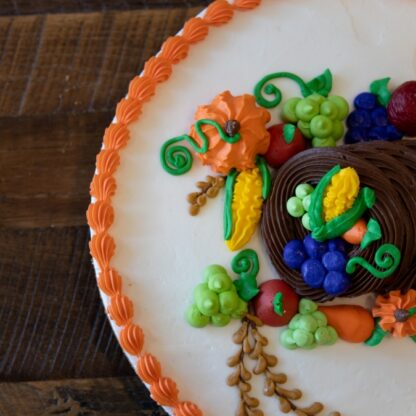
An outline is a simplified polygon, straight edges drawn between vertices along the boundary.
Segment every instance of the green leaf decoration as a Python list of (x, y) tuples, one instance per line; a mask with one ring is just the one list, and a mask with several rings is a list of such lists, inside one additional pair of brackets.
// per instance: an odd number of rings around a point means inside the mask
[(362, 250), (366, 248), (374, 242), (382, 238), (382, 232), (381, 227), (378, 221), (372, 218), (368, 221), (367, 227), (367, 231), (364, 236), (360, 246)]
[(385, 78), (372, 82), (370, 86), (370, 92), (376, 95), (378, 99), (379, 104), (385, 107), (387, 107), (387, 106), (390, 101), (392, 95), (388, 87), (388, 85), (391, 79), (390, 77), (386, 78)]
[(260, 290), (258, 289), (256, 279), (247, 278), (245, 279), (239, 279), (235, 281), (234, 282), (237, 292), (240, 298), (247, 302), (248, 302), (252, 299), (258, 294)]
[(283, 137), (287, 145), (291, 144), (295, 136), (296, 128), (293, 124), (285, 124), (283, 128)]
[(331, 71), (327, 68), (322, 74), (305, 84), (307, 88), (310, 92), (305, 95), (303, 90), (302, 93), (305, 96), (311, 95), (314, 93), (327, 97), (332, 89), (333, 81), (333, 77)]
[(379, 345), (386, 336), (389, 333), (385, 331), (379, 326), (379, 319), (380, 321), (379, 317), (376, 321), (375, 329), (374, 329), (372, 334), (369, 339), (365, 341), (365, 344), (372, 347)]
[(410, 338), (416, 343), (416, 334), (415, 336), (411, 336)]
[(233, 226), (232, 205), (232, 200), (235, 182), (238, 174), (237, 170), (232, 170), (228, 175), (226, 180), (225, 189), (224, 213), (224, 239), (229, 240), (232, 235)]
[(277, 292), (274, 298), (272, 303), (273, 305), (274, 311), (277, 315), (282, 316), (283, 316), (284, 312), (283, 303), (283, 296), (282, 292)]

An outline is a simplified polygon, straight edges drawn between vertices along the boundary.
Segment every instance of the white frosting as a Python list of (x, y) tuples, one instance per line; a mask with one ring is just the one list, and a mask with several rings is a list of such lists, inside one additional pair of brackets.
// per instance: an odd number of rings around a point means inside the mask
[[(121, 155), (121, 165), (116, 175), (118, 187), (114, 202), (116, 220), (111, 232), (118, 247), (113, 264), (124, 278), (124, 289), (135, 304), (135, 319), (143, 328), (146, 335), (145, 347), (160, 359), (165, 375), (173, 377), (178, 384), (182, 399), (195, 401), (207, 416), (229, 416), (235, 413), (239, 398), (236, 389), (226, 387), (225, 380), (231, 371), (226, 365), (227, 358), (237, 350), (230, 337), (238, 327), (238, 322), (221, 329), (210, 327), (200, 330), (189, 327), (183, 317), (187, 305), (191, 302), (193, 288), (201, 281), (203, 267), (215, 263), (229, 267), (233, 254), (228, 251), (222, 239), (222, 219), (223, 197), (208, 201), (198, 217), (189, 217), (186, 195), (195, 190), (195, 182), (204, 178), (208, 171), (195, 160), (192, 171), (181, 177), (168, 176), (159, 163), (160, 146), (169, 138), (188, 132), (197, 106), (211, 101), (216, 94), (228, 89), (235, 95), (251, 92), (255, 84), (269, 72), (288, 70), (309, 80), (329, 67), (335, 76), (333, 92), (351, 99), (358, 93), (367, 90), (370, 82), (380, 77), (393, 76), (393, 86), (416, 77), (416, 2), (412, 0), (265, 0), (259, 8), (249, 13), (237, 13), (229, 25), (211, 30), (207, 40), (193, 47), (187, 59), (175, 67), (172, 79), (159, 87), (156, 97), (146, 106), (139, 122), (132, 126), (132, 139)], [(334, 347), (321, 347), (311, 351), (287, 351), (278, 344), (278, 330), (266, 327), (263, 332), (271, 340), (267, 350), (280, 358), (278, 370), (289, 374), (289, 386), (301, 388), (304, 393), (304, 404), (322, 400), (328, 411), (339, 410), (344, 415), (416, 415), (416, 403), (414, 399), (416, 345), (410, 340), (386, 340), (377, 348), (338, 342)], [(259, 253), (261, 264), (260, 281), (277, 277), (265, 253), (264, 247), (258, 235), (249, 245)], [(263, 379), (259, 377), (253, 384), (253, 395), (260, 399), (266, 416), (279, 414), (277, 399), (265, 399), (261, 392)], [(299, 93), (293, 83), (282, 81), (284, 96), (288, 98)], [(272, 112), (274, 124), (278, 121), (278, 109)]]

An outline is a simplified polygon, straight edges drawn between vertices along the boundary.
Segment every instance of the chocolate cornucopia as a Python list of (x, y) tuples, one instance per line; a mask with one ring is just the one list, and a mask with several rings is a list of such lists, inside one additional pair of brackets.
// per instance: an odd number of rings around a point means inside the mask
[(342, 295), (346, 297), (358, 296), (372, 292), (383, 293), (396, 289), (404, 291), (416, 287), (416, 246), (415, 242), (416, 228), (416, 140), (404, 140), (400, 142), (372, 142), (341, 146), (336, 148), (310, 149), (295, 156), (278, 171), (274, 179), (270, 196), (264, 207), (262, 222), (262, 235), (272, 262), (279, 274), (300, 296), (322, 302), (333, 298), (320, 288), (316, 289), (307, 286), (299, 271), (291, 269), (285, 264), (282, 254), (285, 246), (289, 240), (302, 239), (309, 233), (299, 220), (290, 216), (286, 208), (286, 202), (292, 196), (297, 185), (303, 183), (317, 184), (326, 173), (337, 165), (356, 169), (362, 185), (374, 189), (377, 203), (366, 213), (368, 217), (374, 218), (381, 226), (382, 238), (365, 249), (356, 246), (350, 250), (349, 256), (360, 256), (372, 264), (377, 250), (384, 243), (392, 243), (401, 250), (401, 263), (392, 275), (384, 279), (377, 278), (364, 268), (358, 267), (351, 277), (351, 287)]

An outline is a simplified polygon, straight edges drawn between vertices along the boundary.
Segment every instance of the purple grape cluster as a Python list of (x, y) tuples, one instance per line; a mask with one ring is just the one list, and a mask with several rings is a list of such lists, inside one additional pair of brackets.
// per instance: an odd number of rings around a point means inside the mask
[(326, 293), (332, 296), (338, 296), (346, 292), (349, 288), (351, 284), (350, 277), (346, 274), (345, 270), (348, 259), (347, 251), (348, 247), (347, 243), (343, 240), (339, 238), (330, 240), (326, 242), (319, 242), (312, 237), (310, 233), (302, 240), (292, 240), (286, 244), (283, 253), (283, 259), (286, 265), (292, 269), (299, 270), (305, 282), (309, 287), (317, 289), (323, 288)]
[(347, 119), (346, 123), (348, 128), (345, 138), (345, 144), (352, 144), (364, 141), (384, 140), (385, 141), (394, 141), (402, 139), (403, 135), (397, 128), (390, 123), (386, 108), (378, 103), (377, 96), (369, 92), (365, 92), (358, 95), (354, 101), (355, 110), (351, 112)]

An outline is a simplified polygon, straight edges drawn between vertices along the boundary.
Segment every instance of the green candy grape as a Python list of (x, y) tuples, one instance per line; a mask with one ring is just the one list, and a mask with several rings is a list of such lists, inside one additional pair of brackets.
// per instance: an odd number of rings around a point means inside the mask
[(284, 104), (282, 112), (282, 117), (283, 121), (291, 123), (295, 123), (299, 120), (298, 119), (296, 115), (296, 109), (297, 105), (301, 100), (302, 99), (298, 98), (295, 97), (290, 99)]
[(336, 142), (334, 138), (332, 137), (325, 138), (321, 138), (315, 137), (312, 141), (312, 145), (314, 148), (331, 147), (336, 147)]
[[(312, 193), (310, 193), (310, 194), (304, 197), (302, 201), (303, 207), (306, 212), (310, 210), (309, 209), (311, 202)], [(312, 190), (313, 192), (313, 187)]]
[(301, 221), (304, 228), (311, 232), (312, 229), (310, 223), (310, 217), (308, 213), (305, 213), (302, 217)]
[(289, 329), (286, 329), (281, 332), (280, 337), (280, 342), (284, 348), (286, 348), (292, 350), (299, 348), (293, 338), (293, 330)]
[(211, 322), (213, 326), (219, 327), (223, 327), (229, 324), (231, 320), (231, 317), (228, 315), (222, 314), (221, 313), (211, 316)]
[(305, 98), (305, 99), (299, 101), (296, 106), (295, 112), (296, 112), (297, 119), (305, 122), (309, 122), (319, 114), (320, 110), (319, 103), (316, 101), (309, 98)]
[(335, 120), (337, 121), (333, 121), (333, 131), (332, 136), (336, 142), (337, 141), (340, 140), (344, 135), (345, 129), (344, 125), (341, 121)]
[(219, 265), (210, 265), (205, 268), (203, 274), (203, 280), (204, 282), (208, 282), (209, 277), (214, 274), (220, 273), (227, 274), (227, 272), (225, 268)]
[(304, 137), (311, 139), (313, 138), (313, 136), (310, 129), (310, 123), (299, 120), (297, 124), (298, 129), (299, 129)]
[(209, 321), (209, 317), (204, 315), (199, 311), (198, 307), (194, 304), (187, 309), (186, 314), (186, 319), (189, 325), (195, 328), (202, 328), (208, 325)]
[(331, 340), (331, 336), (329, 332), (327, 327), (320, 327), (315, 331), (314, 336), (315, 340), (318, 345), (328, 345), (328, 344)]
[(318, 310), (318, 305), (314, 302), (310, 300), (304, 298), (300, 300), (299, 305), (299, 311), (301, 315), (308, 315)]
[(349, 113), (349, 105), (348, 103), (343, 97), (339, 96), (330, 96), (329, 95), (328, 100), (336, 105), (338, 109), (338, 120), (341, 121), (345, 120)]
[(291, 320), (288, 325), (289, 329), (294, 330), (298, 328), (299, 322), (302, 317), (302, 315), (300, 314), (296, 314)]
[(299, 184), (295, 189), (295, 193), (296, 197), (297, 197), (303, 201), (306, 197), (310, 196), (314, 189), (310, 184), (306, 183), (301, 183), (303, 184)]
[(301, 199), (297, 197), (292, 197), (287, 200), (286, 208), (290, 216), (297, 218), (300, 217), (305, 213)]
[(317, 322), (316, 321), (312, 316), (313, 315), (303, 315), (298, 324), (298, 329), (300, 329), (313, 333), (317, 330), (318, 326)]
[(216, 274), (211, 274), (208, 279), (208, 288), (213, 291), (217, 293), (220, 293), (231, 290), (231, 288), (233, 285), (232, 279), (229, 277), (227, 273), (214, 273)]
[(198, 285), (195, 289), (194, 293), (194, 297), (196, 304), (198, 308), (201, 313), (207, 316), (211, 316), (217, 314), (219, 311), (219, 298), (217, 294), (209, 289), (207, 285), (203, 283)]
[(298, 347), (303, 348), (307, 347), (308, 345), (312, 345), (314, 342), (314, 337), (313, 333), (303, 329), (297, 329), (293, 331), (293, 336), (292, 334), (293, 339)]
[(339, 112), (337, 105), (333, 102), (329, 100), (326, 100), (321, 104), (320, 109), (320, 114), (329, 118), (334, 121), (334, 120), (338, 120)]
[(325, 138), (331, 136), (331, 135), (333, 131), (333, 124), (332, 120), (328, 117), (323, 115), (317, 115), (311, 120), (310, 124), (310, 128), (311, 132), (314, 137)]
[(248, 312), (248, 307), (247, 302), (246, 302), (241, 299), (239, 299), (239, 303), (237, 307), (232, 313), (231, 315), (233, 319), (240, 319), (244, 317)]
[(312, 343), (303, 347), (303, 349), (308, 350), (312, 350), (316, 348), (317, 346), (318, 345), (314, 342), (312, 342)]
[(238, 308), (240, 303), (239, 304), (240, 299), (236, 293), (237, 292), (235, 292), (231, 290), (229, 291), (223, 292), (219, 294), (220, 312), (223, 314), (230, 315)]
[(325, 102), (326, 98), (324, 96), (317, 94), (313, 94), (309, 96), (308, 95), (308, 99), (312, 100), (316, 102), (320, 105), (324, 102)]
[(312, 313), (312, 316), (316, 321), (319, 328), (324, 327), (326, 327), (328, 323), (326, 315), (322, 312), (318, 310)]
[(333, 327), (329, 326), (327, 328), (329, 335), (330, 338), (328, 343), (327, 344), (327, 345), (331, 345), (335, 344), (338, 339), (338, 335), (336, 331)]

